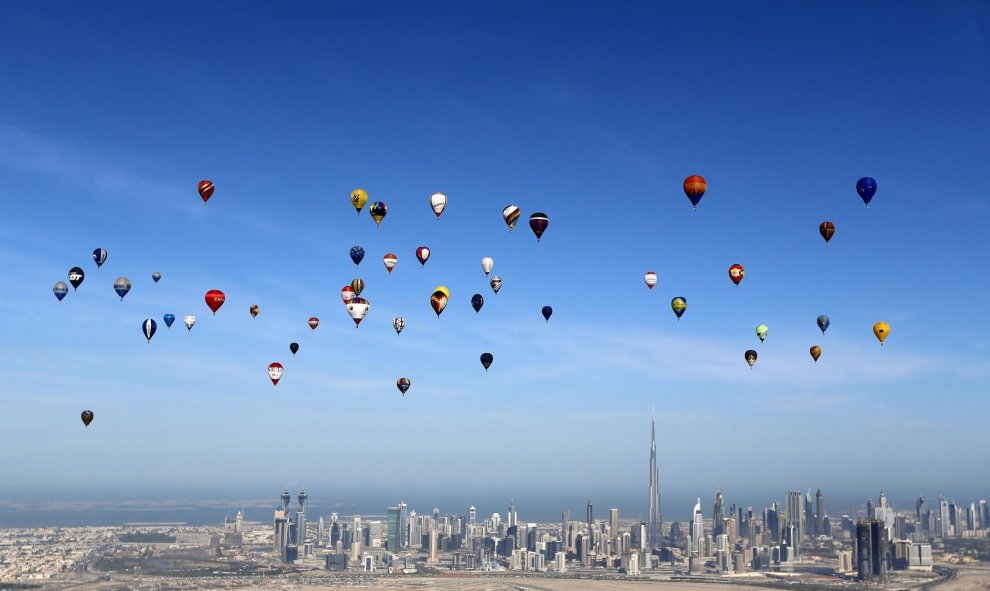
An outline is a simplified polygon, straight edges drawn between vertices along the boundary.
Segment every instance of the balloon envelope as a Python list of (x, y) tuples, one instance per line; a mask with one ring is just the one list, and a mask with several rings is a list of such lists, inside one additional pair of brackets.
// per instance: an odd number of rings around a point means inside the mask
[(142, 332), (146, 338), (149, 344), (157, 329), (157, 324), (154, 320), (149, 318), (142, 322)]
[(762, 343), (768, 335), (768, 329), (767, 325), (761, 324), (756, 327), (756, 334)]
[(78, 287), (84, 280), (85, 275), (83, 271), (80, 267), (74, 267), (69, 270), (68, 275), (69, 282), (73, 287), (75, 291)]
[(429, 259), (431, 253), (429, 248), (425, 246), (421, 246), (416, 249), (416, 256), (419, 261), (421, 265), (425, 266), (425, 262)]
[(94, 413), (89, 410), (85, 410), (81, 412), (81, 419), (85, 427), (88, 427), (92, 421), (94, 417)]
[(679, 320), (682, 316), (687, 308), (687, 303), (685, 298), (681, 297), (674, 297), (671, 302), (671, 307), (673, 311)]
[(515, 226), (521, 213), (518, 207), (514, 205), (508, 205), (503, 209), (502, 216), (511, 233)]
[(381, 222), (387, 213), (388, 209), (386, 203), (379, 201), (372, 204), (369, 210), (369, 213), (376, 223), (376, 226), (380, 227)]
[(486, 352), (481, 355), (480, 358), (481, 363), (486, 371), (490, 367), (493, 362), (493, 355)]
[(820, 315), (817, 319), (817, 324), (823, 334), (825, 333), (830, 324), (830, 318), (826, 315)]
[(349, 285), (342, 287), (341, 293), (341, 297), (345, 305), (352, 300), (355, 296), (354, 289)]
[(406, 378), (399, 378), (397, 381), (397, 387), (403, 395), (407, 392), (411, 385), (410, 379)]
[(395, 329), (397, 336), (401, 333), (405, 326), (405, 320), (401, 317), (396, 317), (393, 321), (393, 328)]
[(352, 281), (350, 286), (355, 296), (359, 296), (363, 291), (365, 285), (362, 279), (358, 278), (352, 279)]
[(196, 321), (195, 315), (184, 315), (184, 323), (187, 328), (187, 330), (191, 331), (191, 328), (195, 325)]
[(890, 326), (885, 322), (877, 322), (873, 327), (873, 331), (882, 346), (890, 331)]
[(383, 262), (389, 274), (395, 266), (397, 262), (397, 256), (393, 253), (387, 253), (383, 258)]
[(549, 218), (544, 212), (536, 212), (530, 216), (529, 224), (539, 242), (549, 223)]
[(484, 300), (481, 294), (474, 294), (471, 299), (471, 304), (476, 313), (480, 311), (484, 304)]
[(834, 235), (835, 229), (834, 223), (829, 221), (825, 221), (820, 224), (820, 234), (824, 239), (827, 244), (833, 235)]
[(877, 190), (877, 183), (872, 177), (863, 177), (856, 182), (856, 189), (864, 203), (868, 206)]
[(215, 315), (218, 310), (225, 302), (225, 295), (222, 291), (214, 289), (209, 291), (205, 295), (205, 300), (207, 305)]
[(152, 273), (152, 278), (155, 283), (159, 281), (161, 277), (161, 273), (156, 271)]
[(68, 289), (68, 285), (60, 281), (55, 283), (53, 287), (53, 292), (56, 298), (60, 301), (67, 295)]
[(347, 304), (347, 310), (349, 314), (354, 321), (357, 327), (366, 315), (370, 309), (370, 305), (368, 301), (360, 297), (356, 297)]
[(746, 361), (749, 365), (752, 368), (756, 361), (758, 356), (756, 350), (747, 350), (744, 355)]
[(552, 307), (548, 306), (544, 306), (541, 311), (543, 316), (547, 322), (548, 322), (553, 312)]
[(102, 248), (98, 248), (93, 251), (92, 255), (94, 260), (99, 268), (106, 261), (108, 252)]
[(658, 280), (657, 274), (652, 271), (648, 271), (645, 275), (644, 279), (647, 286), (651, 291), (656, 284), (657, 284)]
[(365, 204), (368, 200), (368, 196), (367, 192), (362, 189), (355, 189), (350, 195), (350, 200), (359, 215)]
[(822, 351), (821, 347), (817, 345), (813, 345), (810, 349), (810, 354), (815, 362), (816, 363), (820, 356)]
[(289, 346), (290, 352), (294, 355), (296, 354), (299, 349), (299, 347), (298, 343), (292, 342)]
[(350, 257), (356, 266), (360, 264), (363, 259), (365, 255), (365, 250), (360, 246), (353, 246), (350, 250)]
[(745, 271), (744, 267), (738, 264), (734, 264), (728, 269), (728, 273), (731, 280), (735, 285), (739, 284), (745, 275)]
[(438, 318), (446, 306), (449, 300), (449, 291), (438, 287), (431, 296), (430, 301), (432, 307)]
[(121, 276), (116, 279), (114, 283), (114, 289), (123, 301), (124, 296), (129, 292), (131, 288), (131, 284), (129, 280), (125, 277)]
[(204, 203), (205, 204), (210, 198), (213, 195), (215, 187), (213, 182), (209, 180), (203, 180), (198, 183), (198, 191)]
[(435, 192), (430, 197), (430, 205), (438, 220), (446, 205), (447, 201), (447, 196), (441, 192)]
[(284, 369), (282, 365), (277, 362), (273, 362), (268, 366), (267, 371), (270, 378), (274, 386), (276, 386), (282, 376)]
[(706, 179), (699, 175), (691, 175), (686, 178), (683, 184), (683, 189), (687, 197), (688, 197), (695, 209), (706, 191), (707, 187)]
[(308, 323), (311, 329), (314, 330), (318, 327), (320, 320), (316, 317), (313, 317), (309, 318)]
[(502, 284), (502, 280), (499, 276), (495, 276), (490, 280), (490, 285), (496, 295), (501, 288)]
[(493, 268), (494, 262), (492, 257), (485, 256), (481, 260), (481, 265), (484, 272), (487, 277)]
[(257, 305), (252, 305), (249, 309), (249, 311), (252, 317), (257, 317), (260, 311), (260, 307)]
[(166, 327), (170, 329), (171, 325), (174, 323), (175, 319), (176, 318), (174, 314), (168, 313), (163, 316), (164, 323), (166, 324)]

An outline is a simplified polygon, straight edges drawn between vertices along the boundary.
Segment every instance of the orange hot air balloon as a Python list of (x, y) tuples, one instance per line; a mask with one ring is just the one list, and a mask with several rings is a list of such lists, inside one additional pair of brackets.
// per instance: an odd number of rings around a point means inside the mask
[(225, 302), (225, 295), (222, 291), (214, 289), (209, 291), (205, 294), (205, 299), (206, 303), (213, 313), (215, 315), (218, 310)]
[(198, 183), (198, 191), (204, 203), (205, 204), (210, 198), (213, 195), (215, 187), (213, 182), (209, 180), (203, 180)]
[(314, 330), (318, 327), (320, 320), (316, 317), (313, 317), (309, 318), (308, 323), (311, 329)]
[(738, 286), (738, 285), (742, 280), (745, 274), (745, 270), (744, 267), (738, 264), (733, 264), (728, 270), (729, 277), (734, 284)]
[(707, 188), (706, 180), (701, 175), (691, 175), (686, 178), (683, 184), (683, 188), (686, 195), (692, 203), (695, 210), (702, 197), (705, 193)]
[(890, 331), (889, 325), (885, 322), (877, 322), (873, 327), (873, 331), (882, 346)]
[(260, 307), (257, 305), (252, 305), (249, 310), (250, 313), (252, 317), (257, 317), (260, 311)]
[(817, 345), (813, 345), (810, 349), (810, 354), (815, 362), (816, 363), (820, 356), (822, 351), (821, 347)]

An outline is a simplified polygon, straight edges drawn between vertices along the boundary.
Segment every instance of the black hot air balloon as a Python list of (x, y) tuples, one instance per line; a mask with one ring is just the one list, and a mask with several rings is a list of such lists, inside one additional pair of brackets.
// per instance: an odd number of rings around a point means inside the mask
[(84, 424), (84, 426), (88, 427), (92, 421), (94, 417), (94, 413), (90, 410), (84, 410), (81, 414), (81, 419)]
[(299, 349), (299, 347), (298, 343), (293, 342), (289, 344), (289, 348), (292, 354), (295, 355)]
[(553, 312), (552, 307), (548, 306), (544, 306), (542, 309), (542, 314), (548, 324), (548, 322)]
[(79, 267), (74, 267), (69, 270), (68, 274), (68, 278), (70, 283), (73, 287), (74, 291), (81, 285), (84, 280), (85, 276), (84, 271)]
[(476, 293), (472, 296), (471, 300), (471, 304), (474, 310), (478, 313), (484, 304), (484, 299), (481, 295)]
[(486, 372), (491, 365), (493, 361), (493, 354), (485, 352), (480, 356), (480, 360)]
[(529, 223), (539, 242), (549, 223), (549, 218), (544, 212), (536, 212), (530, 216)]

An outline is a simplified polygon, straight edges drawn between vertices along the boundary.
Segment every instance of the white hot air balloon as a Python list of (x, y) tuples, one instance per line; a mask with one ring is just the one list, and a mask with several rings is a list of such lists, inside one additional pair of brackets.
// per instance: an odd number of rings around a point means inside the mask
[(481, 259), (481, 265), (484, 272), (487, 277), (493, 268), (494, 262), (491, 257), (486, 256)]
[(649, 289), (652, 289), (657, 284), (658, 278), (656, 273), (652, 271), (648, 271), (645, 275), (645, 282)]
[(405, 320), (401, 317), (396, 317), (393, 321), (393, 328), (395, 329), (397, 336), (401, 333), (405, 326)]
[(195, 315), (189, 314), (190, 315), (185, 315), (184, 320), (184, 324), (190, 332), (196, 322), (196, 318)]
[(369, 311), (370, 305), (368, 301), (360, 297), (356, 297), (346, 304), (348, 313), (354, 321), (356, 326), (357, 327)]
[(435, 192), (430, 197), (430, 205), (438, 219), (446, 206), (447, 200), (447, 196), (441, 192)]

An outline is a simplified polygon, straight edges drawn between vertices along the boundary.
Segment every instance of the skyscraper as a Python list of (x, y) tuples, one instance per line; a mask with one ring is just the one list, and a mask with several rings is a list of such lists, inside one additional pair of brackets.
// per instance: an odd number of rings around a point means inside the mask
[(803, 495), (798, 491), (791, 491), (787, 493), (785, 511), (786, 523), (795, 525), (798, 529), (798, 533), (797, 540), (802, 539), (805, 534), (804, 530), (805, 510)]
[(561, 530), (560, 539), (565, 549), (567, 548), (569, 511), (567, 510), (563, 510), (561, 516)]
[(691, 552), (696, 556), (702, 556), (704, 551), (704, 534), (703, 515), (701, 507), (700, 497), (699, 496), (693, 511), (693, 517), (691, 533)]
[(616, 539), (619, 535), (619, 508), (611, 508), (609, 511), (609, 539)]
[(398, 504), (400, 529), (399, 536), (399, 547), (403, 549), (408, 547), (409, 543), (407, 520), (407, 514), (406, 510), (407, 506), (403, 500)]
[(717, 539), (719, 535), (724, 534), (724, 526), (723, 522), (724, 518), (723, 499), (723, 494), (720, 488), (715, 494), (713, 512), (713, 529), (712, 531), (713, 539)]
[(308, 496), (304, 488), (298, 494), (297, 498), (299, 505), (296, 514), (296, 538), (294, 541), (301, 551), (304, 547), (306, 535), (306, 507)]
[(398, 554), (400, 548), (401, 514), (401, 509), (397, 506), (387, 508), (387, 551)]
[(274, 517), (274, 532), (272, 554), (281, 559), (284, 557), (284, 550), (289, 541), (288, 530), (288, 520), (287, 516), (288, 510), (283, 507), (283, 505), (278, 505), (275, 510)]
[(816, 491), (816, 520), (815, 535), (827, 535), (831, 532), (826, 532), (825, 524), (826, 514), (823, 494), (820, 488)]
[(507, 518), (507, 523), (508, 527), (511, 527), (517, 525), (517, 520), (518, 518), (514, 503), (514, 500), (511, 500), (509, 508)]
[[(655, 414), (651, 419), (651, 440), (650, 463), (650, 483), (649, 502), (648, 525), (648, 548), (658, 547), (662, 545), (662, 517), (660, 509), (660, 503), (659, 480), (656, 451), (655, 430)], [(590, 499), (589, 502), (589, 522), (591, 521), (590, 516)]]

